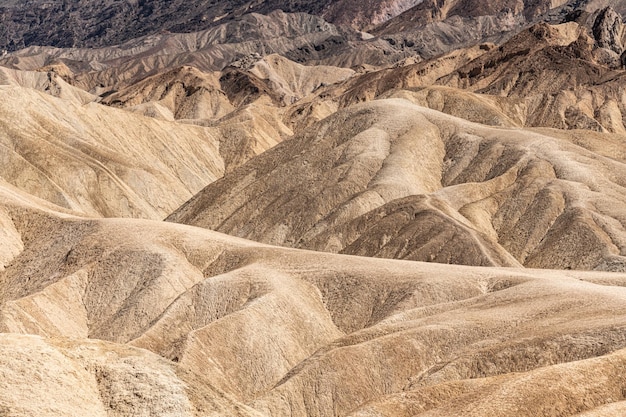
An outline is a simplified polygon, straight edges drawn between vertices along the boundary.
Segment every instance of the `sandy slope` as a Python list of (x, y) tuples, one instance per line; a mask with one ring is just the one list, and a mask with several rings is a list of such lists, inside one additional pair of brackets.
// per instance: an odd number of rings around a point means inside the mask
[[(515, 28), (521, 15), (543, 12), (547, 2), (535, 2), (527, 9), (519, 2), (469, 2), (439, 1), (439, 13), (420, 35), (394, 32), (377, 39), (301, 14), (248, 15), (201, 33), (154, 35), (100, 50), (31, 48), (3, 58), (0, 84), (0, 415), (13, 416), (382, 416), (621, 416), (625, 410), (626, 312), (626, 155), (622, 71), (615, 60), (622, 26), (607, 22), (596, 40), (586, 24), (601, 15), (590, 9), (565, 26), (533, 26), (502, 46), (484, 42), (424, 61), (408, 45), (430, 37), (436, 51), (443, 39), (459, 42)], [(507, 6), (519, 14), (460, 18), (454, 14)], [(381, 27), (379, 33), (408, 25), (424, 15), (408, 13)], [(375, 2), (384, 13), (398, 13), (415, 1)], [(304, 66), (294, 61), (356, 66), (352, 69)], [(203, 227), (156, 221), (173, 212), (169, 220)], [(363, 25), (358, 12), (349, 23)], [(381, 71), (363, 63), (386, 66)]]
[(611, 274), (467, 267), (352, 257), (272, 247), (189, 226), (129, 219), (87, 220), (52, 211), (50, 205), (4, 185), (2, 213), (18, 247), (0, 274), (0, 322), (3, 365), (0, 369), (0, 406), (11, 415), (171, 415), (244, 415), (301, 416), (458, 414), (481, 415), (570, 415), (621, 401), (625, 313), (624, 275)]
[[(260, 241), (288, 246), (363, 255), (481, 265), (523, 265), (546, 268), (603, 269), (623, 270), (624, 242), (624, 209), (623, 190), (626, 173), (623, 159), (611, 159), (578, 145), (574, 136), (514, 129), (486, 127), (414, 105), (404, 99), (374, 101), (338, 112), (210, 185), (167, 219), (196, 225)], [(623, 141), (613, 145), (623, 150)]]
[(3, 148), (0, 175), (14, 185), (60, 206), (91, 215), (160, 218), (203, 186), (221, 176), (224, 168), (219, 151), (219, 139), (207, 129), (185, 125), (175, 125), (149, 118), (135, 116), (127, 112), (113, 109), (94, 103), (83, 104), (77, 100), (58, 98), (27, 88), (3, 85), (0, 89), (0, 142)]
[[(37, 71), (24, 71), (4, 69), (0, 72), (0, 143), (5, 151), (1, 155), (0, 176), (15, 186), (58, 205), (86, 215), (162, 219), (203, 187), (252, 157), (274, 146), (293, 132), (282, 123), (279, 109), (264, 96), (258, 95), (249, 103), (234, 106), (220, 86), (218, 75), (203, 73), (190, 67), (180, 68), (153, 78), (149, 78), (104, 100), (66, 82), (59, 66)], [(111, 108), (112, 104), (126, 107), (128, 111)]]

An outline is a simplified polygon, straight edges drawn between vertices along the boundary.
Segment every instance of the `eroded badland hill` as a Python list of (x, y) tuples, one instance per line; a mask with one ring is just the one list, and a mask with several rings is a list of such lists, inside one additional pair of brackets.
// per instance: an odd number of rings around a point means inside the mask
[(245, 417), (356, 416), (620, 416), (626, 413), (626, 52), (625, 0), (526, 1), (404, 0), (334, 1), (45, 1), (0, 1), (0, 166), (0, 416), (172, 416), (240, 416)]

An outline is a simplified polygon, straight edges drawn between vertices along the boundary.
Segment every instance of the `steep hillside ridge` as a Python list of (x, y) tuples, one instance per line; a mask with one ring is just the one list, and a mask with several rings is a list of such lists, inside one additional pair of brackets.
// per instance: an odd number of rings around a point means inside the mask
[(626, 105), (623, 101), (623, 81), (624, 73), (619, 56), (611, 61), (606, 61), (606, 48), (600, 48), (598, 43), (585, 28), (573, 23), (556, 26), (541, 24), (521, 33), (499, 48), (492, 50), (441, 79), (436, 83), (486, 94), (502, 96), (525, 101), (527, 107), (525, 124), (531, 126), (546, 126), (567, 129), (580, 128), (624, 133), (622, 115), (626, 109)]
[(336, 84), (351, 78), (355, 73), (352, 69), (340, 68), (329, 66), (306, 66), (293, 62), (278, 55), (269, 55), (255, 63), (250, 72), (263, 80), (267, 80), (272, 91), (280, 95), (281, 105), (287, 105), (292, 104), (307, 96), (319, 88), (328, 85)]
[(328, 3), (321, 15), (329, 21), (338, 24), (346, 24), (358, 29), (362, 29), (366, 30), (384, 22), (408, 10), (421, 3), (424, 0), (373, 0), (358, 2), (359, 3), (346, 0), (341, 0)]
[[(619, 55), (601, 46), (601, 38), (595, 39), (591, 28), (574, 22), (559, 25), (537, 24), (522, 32), (500, 46), (484, 43), (419, 62), (406, 60), (404, 64), (355, 76), (340, 85), (324, 89), (319, 93), (320, 101), (327, 105), (331, 103), (341, 108), (372, 99), (404, 95), (419, 104), (479, 123), (510, 126), (549, 127), (564, 129), (583, 129), (624, 134), (626, 130), (622, 119), (625, 110), (623, 79), (625, 73)], [(306, 100), (295, 105), (292, 112), (294, 124), (306, 125), (321, 118), (308, 117), (309, 110), (320, 104), (313, 100)], [(622, 48), (621, 41), (614, 40), (615, 48)], [(601, 20), (601, 10), (593, 21)], [(468, 102), (473, 102), (478, 108), (469, 107)], [(397, 90), (411, 90), (402, 94)], [(445, 89), (438, 86), (453, 87)]]
[(267, 15), (249, 14), (235, 21), (223, 24), (204, 31), (180, 34), (159, 34), (134, 39), (120, 45), (96, 49), (84, 48), (56, 48), (33, 46), (7, 55), (0, 60), (3, 66), (24, 70), (34, 70), (55, 63), (62, 63), (70, 68), (76, 76), (75, 84), (86, 90), (101, 93), (132, 84), (146, 77), (187, 65), (192, 66), (204, 72), (218, 71), (235, 62), (251, 56), (276, 53), (301, 62), (317, 62), (325, 59), (343, 62), (348, 66), (350, 61), (387, 63), (403, 54), (381, 39), (368, 42), (363, 49), (357, 47), (362, 41), (362, 36), (355, 31), (339, 28), (318, 17), (305, 14), (289, 14), (278, 11)]
[(24, 71), (16, 70), (0, 67), (0, 85), (15, 86), (33, 89), (46, 93), (52, 96), (76, 102), (82, 104), (98, 101), (98, 97), (70, 84), (73, 79), (73, 75), (69, 69), (58, 66), (59, 67), (43, 67), (36, 70), (38, 71)]
[(439, 79), (449, 75), (460, 68), (472, 62), (496, 46), (492, 44), (481, 44), (468, 48), (464, 48), (427, 60), (415, 63), (410, 61), (403, 65), (370, 72), (357, 76), (338, 86), (325, 95), (330, 95), (337, 99), (341, 107), (345, 107), (362, 102), (372, 100), (392, 90), (401, 89), (411, 89), (433, 85)]
[[(98, 47), (114, 45), (142, 36), (164, 32), (193, 32), (207, 29), (222, 20), (231, 20), (246, 13), (257, 11), (268, 13), (287, 5), (274, 1), (260, 3), (244, 0), (217, 2), (205, 0), (195, 0), (191, 2), (173, 1), (127, 2), (112, 0), (103, 3), (90, 0), (82, 0), (78, 2), (50, 3), (38, 0), (30, 0), (22, 3), (8, 2), (0, 3), (5, 30), (1, 47), (5, 49), (18, 49), (33, 45), (49, 45), (59, 47)], [(324, 4), (307, 0), (294, 3), (293, 7), (287, 7), (285, 11), (292, 12), (310, 11), (314, 13), (320, 11)], [(40, 23), (33, 28), (33, 22)]]
[(116, 107), (125, 107), (148, 114), (149, 109), (164, 109), (159, 112), (154, 112), (155, 116), (171, 120), (182, 119), (218, 119), (235, 110), (225, 93), (220, 88), (219, 81), (220, 73), (204, 73), (192, 67), (182, 67), (146, 78), (126, 88), (103, 97), (102, 103)]
[(73, 96), (69, 98), (57, 98), (45, 93), (17, 86), (0, 86), (1, 94), (0, 141), (4, 149), (0, 166), (0, 176), (18, 188), (58, 205), (85, 215), (160, 218), (224, 172), (224, 164), (220, 153), (218, 136), (205, 128), (181, 125), (176, 126), (93, 103), (84, 104)]
[[(543, 131), (542, 133), (481, 126), (416, 106), (405, 100), (376, 100), (344, 110), (308, 128), (301, 134), (258, 157), (210, 185), (170, 216), (168, 220), (200, 226), (267, 243), (318, 250), (421, 260), (451, 261), (470, 264), (514, 265), (518, 262), (527, 266), (553, 268), (624, 270), (624, 161), (608, 158), (583, 147), (575, 137)], [(612, 142), (616, 156), (624, 156), (623, 141)], [(456, 245), (465, 246), (465, 250), (450, 250)], [(448, 244), (459, 236), (454, 246)]]
[(623, 329), (626, 318), (622, 275), (611, 274), (466, 267), (343, 256), (267, 246), (202, 229), (168, 223), (126, 219), (84, 219), (52, 211), (46, 203), (39, 204), (3, 186), (0, 213), (9, 219), (0, 230), (11, 228), (22, 246), (0, 273), (0, 319), (2, 359), (0, 393), (3, 409), (19, 417), (37, 411), (40, 416), (121, 414), (281, 416), (310, 415), (332, 416), (366, 412), (372, 408), (387, 407), (391, 415), (402, 415), (403, 408), (422, 411), (465, 410), (469, 405), (498, 414), (502, 386), (522, 405), (531, 396), (533, 405), (517, 408), (524, 417), (558, 404), (557, 416), (620, 405), (623, 381), (619, 376), (626, 345)]
[[(280, 68), (272, 68), (258, 61), (254, 65), (263, 66), (263, 71), (256, 71), (258, 76), (249, 68), (230, 66), (221, 72), (202, 72), (195, 68), (186, 66), (152, 76), (103, 97), (100, 103), (160, 119), (216, 128), (220, 136), (222, 154), (228, 169), (237, 161), (244, 161), (275, 145), (293, 133), (282, 121), (281, 108), (288, 101), (293, 101), (321, 84), (320, 79), (341, 79), (353, 73), (348, 69), (330, 68), (317, 73), (314, 69), (302, 66), (282, 58), (274, 58), (281, 62)], [(335, 70), (338, 75), (324, 78), (327, 73)]]
[[(345, 24), (360, 28), (380, 23), (418, 4), (422, 0), (375, 0), (357, 3), (344, 0), (336, 1), (324, 0), (320, 1), (304, 0), (286, 2), (278, 0), (263, 1), (233, 0), (217, 2), (205, 0), (179, 1), (126, 2), (111, 0), (103, 3), (90, 0), (61, 4), (49, 3), (38, 0), (30, 0), (26, 2), (0, 2), (2, 17), (5, 27), (0, 44), (0, 48), (13, 50), (35, 45), (47, 45), (59, 47), (98, 47), (115, 45), (142, 36), (167, 32), (189, 33), (208, 29), (224, 21), (230, 21), (250, 12), (268, 14), (276, 10), (292, 13), (305, 13), (321, 16), (334, 23)], [(38, 22), (36, 28), (30, 23)]]
[[(385, 67), (412, 56), (431, 58), (459, 47), (486, 41), (502, 42), (529, 22), (520, 14), (488, 14), (488, 9), (463, 17), (455, 15), (447, 20), (425, 25), (411, 24), (407, 27), (391, 27), (377, 32), (377, 37), (342, 26), (333, 25), (320, 17), (308, 14), (274, 11), (268, 14), (248, 13), (223, 23), (219, 21), (213, 26), (202, 31), (185, 33), (156, 33), (127, 40), (118, 46), (108, 46), (97, 49), (73, 47), (58, 48), (31, 46), (4, 56), (0, 61), (2, 65), (24, 70), (33, 70), (53, 64), (67, 65), (76, 76), (76, 84), (86, 90), (99, 94), (132, 84), (144, 78), (185, 65), (193, 66), (204, 72), (217, 71), (246, 56), (277, 54), (301, 63), (320, 64), (347, 67), (366, 65)], [(369, 6), (362, 5), (369, 14), (379, 6), (383, 10), (407, 7), (410, 3), (403, 1), (375, 2)], [(413, 8), (425, 7), (423, 2)], [(234, 12), (229, 18), (238, 15)]]
[[(495, 1), (433, 0), (423, 2), (419, 5), (373, 29), (372, 34), (415, 51), (422, 57), (431, 58), (443, 52), (487, 42), (502, 44), (520, 32), (535, 24), (546, 23), (556, 25), (569, 22), (575, 22), (591, 30), (603, 16), (602, 10), (616, 8), (602, 26), (606, 29), (595, 30), (604, 34), (613, 33), (608, 37), (617, 38), (617, 30), (607, 27), (622, 19), (619, 13), (626, 14), (626, 7), (622, 3), (605, 0), (552, 0), (528, 1), (514, 0)], [(454, 46), (447, 50), (444, 45)]]
[(471, 0), (425, 0), (416, 6), (378, 26), (373, 33), (394, 33), (408, 31), (411, 25), (419, 27), (438, 22), (459, 18), (474, 18), (486, 16), (505, 16), (510, 20), (516, 20), (521, 23), (531, 22), (540, 17), (547, 12), (565, 5), (576, 2), (565, 0), (544, 0), (534, 1), (512, 0), (481, 1)]
[(3, 1), (0, 5), (0, 12), (5, 27), (0, 39), (0, 48), (14, 50), (35, 45), (46, 45), (58, 47), (101, 47), (119, 44), (138, 37), (166, 32), (186, 33), (205, 30), (225, 21), (231, 21), (249, 13), (268, 14), (278, 9), (290, 13), (305, 13), (322, 17), (335, 24), (348, 25), (358, 29), (371, 28), (403, 13), (410, 14), (412, 21), (422, 22), (454, 16), (482, 16), (508, 12), (523, 14), (528, 18), (536, 17), (542, 12), (566, 2), (562, 1), (547, 0), (528, 2), (517, 0), (502, 0), (486, 2), (448, 0), (441, 2), (414, 0), (371, 0), (357, 3), (345, 0), (334, 1), (326, 0), (319, 1), (305, 0), (290, 1), (272, 0), (265, 1), (231, 0), (218, 2), (205, 0), (179, 1), (124, 2), (117, 0), (110, 0), (103, 3), (90, 0), (81, 0), (77, 2), (50, 3), (39, 0), (29, 0), (25, 2)]
[[(442, 384), (434, 389), (430, 387), (416, 389), (390, 396), (362, 407), (348, 415), (352, 417), (376, 415), (411, 416), (434, 416), (458, 413), (469, 416), (502, 416), (513, 413), (519, 415), (540, 415), (548, 412), (554, 415), (587, 417), (596, 416), (618, 416), (625, 411), (624, 401), (603, 404), (600, 400), (590, 409), (584, 404), (585, 400), (597, 395), (611, 397), (616, 396), (619, 388), (615, 389), (619, 376), (619, 369), (622, 365), (623, 351), (615, 354), (552, 367), (498, 377), (470, 379)], [(572, 388), (566, 392), (555, 393), (551, 389), (552, 381), (558, 381)], [(585, 384), (592, 379), (604, 381), (597, 386), (591, 387)], [(533, 398), (533, 403), (528, 403), (520, 398)], [(513, 399), (507, 394), (515, 391), (516, 395)], [(490, 392), (489, 396), (485, 397), (484, 392)]]
[(353, 70), (327, 66), (304, 66), (277, 55), (264, 57), (254, 56), (234, 62), (222, 71), (208, 73), (186, 66), (152, 76), (103, 97), (100, 102), (110, 106), (123, 108), (143, 115), (160, 119), (216, 128), (220, 140), (220, 149), (227, 171), (231, 170), (252, 157), (272, 147), (292, 135), (294, 124), (284, 114), (288, 106), (308, 97), (314, 100), (322, 89), (332, 85), (339, 84), (356, 74)]
[[(322, 86), (311, 95), (298, 101), (284, 111), (283, 119), (295, 132), (299, 132), (312, 124), (321, 120), (342, 108), (346, 108), (352, 105), (385, 97), (403, 97), (423, 106), (430, 107), (468, 120), (491, 125), (520, 126), (524, 124), (524, 107), (516, 100), (506, 100), (484, 95), (478, 95), (455, 89), (445, 89), (434, 85), (437, 80), (446, 76), (494, 48), (495, 44), (480, 44), (469, 48), (464, 48), (426, 60), (415, 58), (408, 58), (396, 66), (379, 70), (371, 70), (356, 74), (343, 82), (328, 86)], [(473, 101), (473, 106), (464, 106), (469, 101)], [(494, 112), (499, 114), (492, 117)]]

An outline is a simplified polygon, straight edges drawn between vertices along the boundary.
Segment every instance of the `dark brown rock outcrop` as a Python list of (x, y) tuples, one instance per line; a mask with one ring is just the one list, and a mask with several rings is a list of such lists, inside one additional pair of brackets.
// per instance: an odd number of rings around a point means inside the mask
[(622, 37), (624, 31), (624, 27), (621, 16), (610, 7), (608, 7), (600, 11), (593, 25), (592, 31), (597, 44), (599, 47), (608, 49), (620, 55), (623, 51)]

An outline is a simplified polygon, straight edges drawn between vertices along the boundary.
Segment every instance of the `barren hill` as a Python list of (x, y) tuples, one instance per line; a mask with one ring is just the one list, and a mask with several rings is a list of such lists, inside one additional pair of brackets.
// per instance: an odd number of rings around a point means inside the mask
[[(48, 2), (40, 0), (32, 0), (25, 2), (0, 2), (4, 27), (2, 47), (13, 49), (36, 45), (49, 45), (59, 47), (99, 47), (112, 45), (143, 36), (167, 31), (176, 32), (193, 32), (206, 29), (223, 20), (231, 20), (246, 13), (257, 11), (267, 13), (285, 7), (284, 3), (273, 1), (259, 3), (245, 0), (221, 1), (195, 0), (191, 2), (176, 1), (151, 1), (129, 2), (110, 0), (103, 3), (90, 0), (82, 0), (78, 2)], [(307, 11), (313, 13), (322, 11), (324, 2), (302, 0), (297, 2), (284, 11), (293, 12)]]
[[(188, 69), (176, 70), (172, 85), (181, 87), (182, 95), (174, 88), (160, 100), (137, 105), (127, 111), (100, 104), (97, 97), (66, 83), (56, 72), (0, 70), (0, 89), (4, 99), (0, 103), (0, 142), (3, 148), (0, 176), (9, 183), (36, 196), (81, 214), (110, 217), (137, 217), (161, 219), (209, 183), (222, 176), (224, 172), (273, 146), (292, 132), (285, 126), (281, 127), (275, 112), (264, 109), (261, 104), (235, 110), (221, 90), (212, 90), (200, 85), (192, 87), (181, 74), (201, 74), (195, 78), (189, 75), (194, 82), (206, 78), (210, 79), (210, 75)], [(199, 122), (211, 116), (220, 99), (228, 118), (212, 125)], [(147, 81), (135, 87), (146, 97), (154, 98), (157, 83)], [(188, 123), (175, 123), (174, 116), (194, 118)], [(186, 81), (195, 94), (186, 95), (184, 86)], [(134, 99), (142, 96), (135, 92)]]
[(530, 18), (536, 17), (539, 13), (566, 2), (546, 1), (524, 2), (516, 0), (480, 1), (453, 1), (437, 2), (417, 0), (370, 0), (357, 3), (345, 0), (331, 1), (294, 0), (287, 2), (279, 0), (256, 1), (242, 0), (215, 1), (197, 0), (184, 2), (180, 0), (166, 1), (159, 0), (126, 2), (117, 0), (98, 2), (91, 0), (52, 2), (37, 0), (18, 2), (7, 0), (0, 2), (0, 16), (4, 25), (0, 34), (0, 48), (14, 50), (35, 45), (46, 45), (58, 47), (99, 47), (115, 45), (138, 37), (166, 32), (189, 33), (207, 29), (225, 21), (230, 21), (249, 13), (268, 14), (277, 10), (282, 10), (289, 13), (305, 13), (322, 17), (333, 23), (351, 26), (358, 29), (374, 27), (405, 12), (415, 20), (415, 16), (435, 18), (444, 18), (449, 15), (481, 16), (486, 15), (495, 15), (503, 11), (510, 11)]
[(0, 404), (9, 415), (72, 416), (78, 414), (101, 415), (223, 415), (260, 416), (423, 415), (464, 412), (474, 415), (536, 415), (550, 409), (555, 416), (622, 408), (625, 303), (624, 276), (613, 274), (466, 267), (343, 256), (266, 246), (194, 227), (150, 221), (119, 219), (84, 219), (54, 211), (50, 203), (40, 202), (6, 185), (2, 185), (2, 229), (16, 245), (0, 272), (0, 362)]
[(573, 135), (485, 127), (416, 106), (404, 99), (374, 101), (342, 111), (310, 127), (303, 133), (258, 157), (207, 187), (167, 219), (273, 244), (353, 254), (481, 265), (524, 265), (536, 267), (567, 269), (624, 269), (624, 190), (626, 174), (624, 140), (611, 141), (621, 159), (612, 159), (595, 152)]
[(389, 0), (353, 1), (146, 1), (0, 1), (0, 45), (11, 48), (35, 42), (77, 47), (32, 46), (0, 56), (0, 416), (306, 417), (535, 416), (579, 417), (621, 415), (626, 411), (626, 179), (625, 2), (604, 0), (544, 1)]
[[(34, 70), (51, 64), (62, 63), (70, 68), (77, 78), (76, 82), (82, 89), (93, 90), (99, 87), (118, 88), (124, 82), (134, 83), (150, 75), (185, 65), (190, 65), (202, 71), (217, 71), (237, 61), (261, 54), (265, 55), (276, 53), (302, 61), (329, 60), (337, 59), (346, 61), (354, 54), (358, 60), (388, 62), (387, 54), (399, 54), (386, 41), (378, 40), (371, 41), (360, 52), (351, 50), (362, 40), (362, 36), (353, 30), (339, 28), (318, 17), (306, 14), (290, 14), (277, 11), (268, 15), (248, 14), (232, 22), (224, 23), (203, 31), (190, 33), (157, 34), (133, 39), (119, 45), (94, 49), (90, 48), (57, 48), (34, 46), (17, 51), (2, 58), (2, 65), (23, 70)], [(342, 53), (348, 57), (341, 58)]]
[[(623, 115), (626, 110), (621, 55), (625, 49), (621, 37), (609, 37), (610, 42), (606, 43), (606, 36), (593, 32), (593, 27), (609, 24), (603, 15), (616, 13), (609, 8), (590, 16), (590, 25), (571, 22), (558, 25), (537, 24), (519, 33), (499, 46), (492, 43), (480, 43), (468, 48), (463, 48), (429, 59), (416, 62), (407, 59), (401, 65), (369, 72), (353, 77), (340, 85), (331, 87), (319, 94), (324, 103), (334, 102), (338, 107), (346, 107), (364, 101), (380, 98), (402, 96), (421, 105), (484, 124), (527, 127), (552, 127), (562, 129), (586, 129), (604, 132), (625, 133)], [(305, 113), (316, 103), (313, 99), (298, 103), (294, 112)], [(296, 117), (297, 123), (305, 125), (320, 118), (303, 119)], [(624, 26), (617, 21), (616, 34), (624, 33)]]
[(209, 131), (200, 127), (180, 126), (174, 131), (168, 123), (145, 117), (135, 117), (129, 113), (93, 103), (84, 104), (75, 100), (52, 97), (48, 94), (19, 86), (1, 86), (0, 117), (2, 153), (1, 176), (10, 183), (34, 195), (66, 208), (88, 215), (119, 216), (158, 218), (209, 182), (222, 176), (224, 166), (219, 150), (219, 139)]

